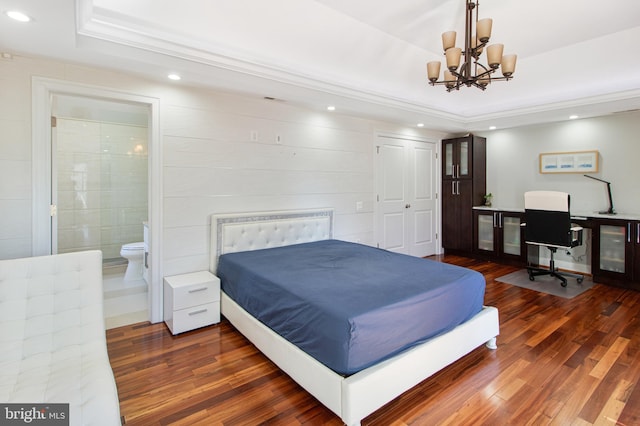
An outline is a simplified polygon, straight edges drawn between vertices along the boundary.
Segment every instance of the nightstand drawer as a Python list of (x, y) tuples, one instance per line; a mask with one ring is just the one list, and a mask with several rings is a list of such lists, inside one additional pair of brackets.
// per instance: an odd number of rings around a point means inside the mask
[(220, 279), (207, 271), (189, 274), (179, 275), (165, 278), (165, 285), (170, 287), (170, 291), (164, 293), (172, 293), (167, 308), (174, 310), (178, 310), (198, 305), (214, 302), (220, 300)]
[(185, 309), (179, 310), (173, 312), (173, 318), (166, 322), (173, 334), (176, 334), (217, 323), (220, 321), (220, 306), (218, 302), (215, 302), (201, 305)]

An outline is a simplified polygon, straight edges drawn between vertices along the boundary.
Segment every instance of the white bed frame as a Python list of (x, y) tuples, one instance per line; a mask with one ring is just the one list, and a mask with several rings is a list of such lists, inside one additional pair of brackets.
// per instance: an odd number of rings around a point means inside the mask
[[(452, 330), (380, 363), (347, 377), (337, 374), (277, 334), (257, 320), (222, 292), (221, 297), (221, 313), (262, 352), (300, 385), (341, 418), (345, 424), (351, 426), (360, 425), (361, 420), (395, 398), (441, 369), (459, 359), (484, 343), (491, 349), (496, 349), (496, 338), (499, 333), (498, 310), (494, 307), (486, 307), (474, 317)], [(333, 238), (333, 210), (306, 210), (299, 211), (213, 215), (211, 219), (211, 272), (216, 273), (218, 257), (222, 254)]]

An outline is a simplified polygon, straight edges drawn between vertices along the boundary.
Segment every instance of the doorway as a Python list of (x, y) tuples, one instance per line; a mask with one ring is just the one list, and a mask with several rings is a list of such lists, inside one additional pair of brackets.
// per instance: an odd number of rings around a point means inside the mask
[[(148, 298), (143, 263), (143, 225), (148, 221), (148, 107), (132, 104), (82, 97), (54, 94), (52, 98), (52, 162), (51, 197), (53, 209), (51, 230), (52, 254), (101, 249), (103, 261), (103, 290), (105, 325), (109, 328), (145, 321), (148, 317)], [(120, 254), (125, 244), (140, 246), (139, 255), (126, 259)]]
[(144, 106), (82, 97), (55, 94), (52, 98), (52, 179), (51, 198), (56, 214), (52, 215), (52, 253), (61, 253), (99, 248), (103, 253), (103, 264), (117, 264), (126, 261), (119, 255), (123, 244), (143, 241), (143, 223), (148, 220), (148, 108)]
[(435, 254), (437, 249), (437, 181), (437, 142), (400, 136), (378, 135), (376, 143), (377, 167), (376, 189), (377, 193), (376, 232), (379, 247), (396, 252), (421, 257), (429, 256)]
[[(33, 195), (33, 234), (32, 251), (34, 256), (50, 254), (58, 250), (59, 244), (54, 238), (59, 235), (58, 226), (52, 218), (55, 208), (52, 188), (57, 186), (53, 165), (53, 155), (57, 133), (52, 131), (51, 118), (60, 106), (53, 102), (68, 98), (81, 99), (92, 106), (86, 110), (93, 114), (97, 114), (96, 104), (108, 103), (115, 104), (125, 108), (135, 108), (139, 112), (144, 110), (147, 122), (148, 157), (147, 162), (147, 212), (149, 236), (147, 312), (147, 319), (152, 322), (162, 322), (162, 278), (161, 251), (161, 166), (159, 132), (159, 103), (157, 99), (96, 87), (37, 77), (32, 77), (33, 115), (32, 121), (33, 129), (33, 177), (32, 181)], [(80, 169), (77, 178), (83, 180), (82, 173)], [(85, 181), (84, 186), (96, 183)]]

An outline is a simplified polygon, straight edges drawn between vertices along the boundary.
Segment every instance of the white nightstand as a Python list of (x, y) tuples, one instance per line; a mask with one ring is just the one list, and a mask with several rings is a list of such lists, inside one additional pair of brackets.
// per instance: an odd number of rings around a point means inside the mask
[(180, 333), (220, 322), (220, 279), (208, 271), (191, 273), (164, 277), (164, 316), (165, 322), (174, 335)]

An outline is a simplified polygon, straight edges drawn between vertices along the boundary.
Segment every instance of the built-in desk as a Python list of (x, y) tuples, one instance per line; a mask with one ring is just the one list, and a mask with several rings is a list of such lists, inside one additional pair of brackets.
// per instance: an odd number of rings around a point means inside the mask
[[(589, 212), (572, 212), (572, 220), (580, 226), (590, 229), (592, 242), (590, 263), (594, 282), (602, 283), (640, 290), (640, 214), (621, 213), (612, 215)], [(527, 250), (523, 232), (517, 232), (517, 228), (524, 220), (524, 209), (479, 206), (474, 208), (474, 254), (483, 257), (488, 257), (501, 261), (515, 262), (523, 265), (527, 264)]]

